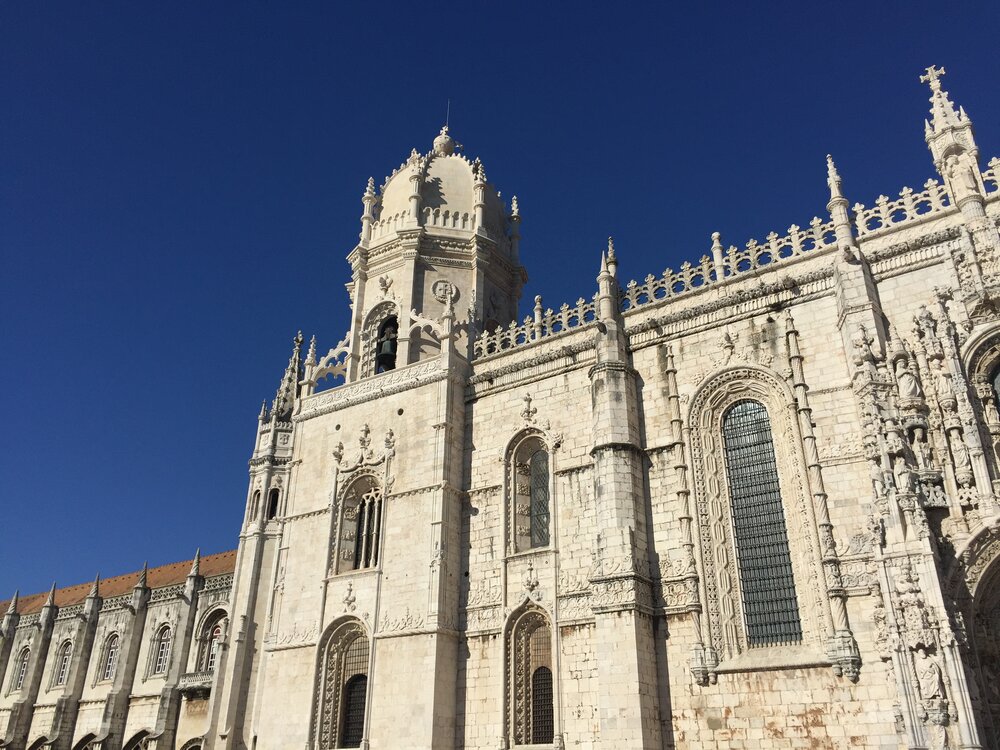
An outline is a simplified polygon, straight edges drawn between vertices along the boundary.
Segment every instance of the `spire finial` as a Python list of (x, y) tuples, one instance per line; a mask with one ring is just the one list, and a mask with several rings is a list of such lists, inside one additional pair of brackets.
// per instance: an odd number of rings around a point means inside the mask
[(843, 197), (841, 190), (842, 186), (842, 181), (833, 159), (831, 155), (827, 153), (826, 157), (828, 177), (827, 181), (830, 189), (831, 199)]
[(195, 577), (200, 575), (200, 547), (196, 549), (196, 553), (193, 560), (191, 569), (189, 573), (189, 577)]
[(16, 614), (19, 597), (19, 591), (15, 590), (14, 594), (9, 604), (7, 612), (7, 615)]
[(291, 415), (293, 403), (298, 394), (298, 388), (301, 372), (301, 364), (300, 360), (301, 348), (304, 338), (300, 330), (293, 339), (293, 351), (272, 404), (271, 415), (280, 419), (285, 419)]
[(612, 276), (616, 276), (617, 270), (617, 258), (615, 252), (614, 242), (613, 237), (609, 236), (608, 240), (607, 261), (607, 269)]
[(316, 336), (312, 335), (307, 355), (305, 362), (306, 365), (314, 365), (317, 363), (316, 356)]
[(375, 193), (375, 185), (373, 177), (369, 177), (367, 183), (365, 193), (365, 197), (374, 197)]
[(50, 607), (55, 606), (55, 602), (56, 582), (54, 581), (52, 585), (45, 603), (43, 606), (46, 607)]
[(516, 195), (512, 196), (511, 209), (511, 217), (520, 217), (518, 199)]
[(925, 69), (925, 74), (920, 76), (920, 82), (929, 84), (932, 92), (937, 92), (941, 90), (941, 85), (940, 78), (946, 74), (945, 67), (938, 68), (934, 64)]
[(87, 598), (96, 598), (99, 596), (100, 582), (100, 573), (96, 574), (96, 575), (89, 593)]
[(139, 589), (143, 589), (147, 588), (148, 576), (148, 561), (144, 561), (143, 567), (139, 575), (135, 588)]

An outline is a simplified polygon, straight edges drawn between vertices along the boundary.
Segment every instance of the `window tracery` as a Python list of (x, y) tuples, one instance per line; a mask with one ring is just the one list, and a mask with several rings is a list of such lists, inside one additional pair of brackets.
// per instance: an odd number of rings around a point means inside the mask
[(55, 671), (55, 678), (53, 682), (54, 686), (62, 686), (66, 684), (68, 678), (72, 654), (72, 642), (67, 640), (61, 645), (57, 655)]
[(100, 680), (105, 681), (111, 680), (114, 678), (118, 661), (120, 646), (120, 636), (116, 633), (110, 636), (105, 642), (104, 655), (101, 665)]
[(352, 618), (335, 624), (321, 644), (317, 674), (316, 707), (314, 718), (314, 733), (318, 750), (360, 747), (364, 739), (369, 657), (369, 638), (360, 622)]
[(164, 625), (157, 631), (154, 641), (152, 674), (162, 674), (166, 673), (169, 665), (169, 659), (171, 646), (172, 632), (169, 625)]
[(338, 563), (337, 568), (339, 572), (377, 567), (379, 563), (383, 507), (383, 491), (375, 477), (365, 474), (354, 479), (347, 486), (342, 497)]
[(18, 691), (22, 689), (27, 673), (30, 656), (30, 649), (25, 647), (20, 652), (14, 666), (10, 686), (10, 691)]
[[(696, 392), (690, 411), (692, 467), (692, 485), (695, 501), (695, 522), (703, 613), (699, 626), (709, 672), (754, 647), (809, 648), (808, 655), (820, 658), (825, 653), (824, 642), (834, 635), (827, 626), (831, 615), (817, 533), (817, 522), (802, 457), (801, 438), (790, 392), (780, 378), (763, 368), (749, 367), (722, 371)], [(782, 625), (774, 626), (773, 607), (783, 610)], [(772, 574), (780, 574), (780, 582), (767, 580)], [(754, 544), (762, 549), (749, 554)]]
[(509, 537), (511, 552), (521, 552), (550, 546), (551, 540), (551, 478), (549, 450), (539, 433), (530, 432), (515, 442), (508, 454), (507, 464)]
[(207, 617), (201, 629), (200, 648), (197, 662), (199, 671), (214, 672), (218, 665), (225, 632), (225, 625), (226, 613), (222, 610), (217, 610)]

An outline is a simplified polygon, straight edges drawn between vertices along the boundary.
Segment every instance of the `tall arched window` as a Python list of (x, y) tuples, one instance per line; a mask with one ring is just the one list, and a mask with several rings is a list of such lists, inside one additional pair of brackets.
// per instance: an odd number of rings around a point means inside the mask
[(254, 490), (251, 501), (250, 518), (251, 521), (256, 520), (259, 511), (260, 501), (260, 490)]
[(529, 435), (516, 445), (512, 453), (509, 469), (511, 520), (515, 552), (549, 546), (551, 518), (549, 454), (541, 438), (536, 435)]
[(725, 460), (731, 506), (731, 514), (748, 646), (801, 642), (802, 631), (770, 423), (767, 410), (760, 402), (748, 399), (735, 402), (724, 414), (722, 424)]
[(509, 697), (509, 710), (508, 719), (513, 745), (551, 744), (554, 739), (554, 695), (551, 640), (552, 633), (548, 618), (540, 609), (531, 608), (515, 616), (510, 622), (506, 639), (507, 653), (507, 673)]
[(153, 654), (154, 654), (152, 674), (164, 674), (168, 671), (172, 634), (171, 628), (167, 625), (163, 625), (157, 632), (154, 642)]
[(267, 520), (272, 520), (276, 518), (278, 513), (280, 494), (279, 488), (272, 488), (268, 494), (267, 514), (266, 517)]
[(19, 654), (15, 662), (11, 680), (11, 690), (17, 691), (22, 689), (27, 673), (30, 656), (30, 649), (24, 648)]
[(347, 620), (336, 626), (326, 638), (321, 650), (320, 671), (318, 678), (317, 714), (314, 718), (314, 729), (319, 750), (360, 747), (364, 739), (369, 657), (369, 640), (362, 626), (355, 620)]
[(224, 635), (224, 624), (226, 613), (219, 609), (206, 619), (201, 629), (200, 646), (198, 665), (199, 671), (214, 672), (218, 664), (221, 652), (222, 642)]
[(101, 668), (100, 677), (101, 680), (110, 680), (114, 678), (118, 660), (120, 647), (120, 637), (116, 634), (112, 634), (107, 640), (105, 644), (104, 657)]
[(383, 492), (375, 478), (369, 475), (364, 475), (351, 482), (344, 493), (340, 535), (338, 571), (376, 567), (379, 562), (383, 501)]
[(384, 301), (375, 305), (367, 315), (361, 334), (361, 377), (367, 377), (393, 369), (397, 366), (398, 332), (399, 328), (396, 303), (389, 301)]
[(55, 686), (61, 686), (67, 683), (71, 663), (72, 651), (72, 642), (66, 641), (61, 646), (57, 654), (55, 665), (56, 672), (54, 682)]

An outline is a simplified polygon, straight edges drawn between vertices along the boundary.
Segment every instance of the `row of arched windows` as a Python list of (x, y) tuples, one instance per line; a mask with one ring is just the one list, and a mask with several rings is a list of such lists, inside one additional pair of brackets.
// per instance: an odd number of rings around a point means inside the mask
[[(197, 670), (211, 672), (215, 670), (224, 633), (223, 626), (226, 613), (219, 609), (207, 619), (204, 627), (197, 659)], [(172, 627), (165, 624), (155, 630), (151, 644), (149, 670), (149, 675), (162, 675), (168, 673), (173, 639)], [(121, 635), (113, 632), (104, 641), (100, 652), (96, 676), (97, 681), (112, 681), (116, 675), (121, 651)], [(72, 640), (66, 640), (57, 649), (53, 665), (51, 684), (56, 687), (66, 685), (69, 678), (74, 647)], [(30, 660), (30, 647), (23, 647), (14, 659), (8, 691), (18, 691), (23, 688)]]
[[(279, 511), (280, 490), (272, 487), (268, 493), (267, 506), (266, 505), (264, 520), (268, 521), (276, 519)], [(260, 508), (260, 502), (261, 494), (260, 490), (255, 490), (251, 498), (250, 513), (249, 520), (253, 521), (257, 519)]]

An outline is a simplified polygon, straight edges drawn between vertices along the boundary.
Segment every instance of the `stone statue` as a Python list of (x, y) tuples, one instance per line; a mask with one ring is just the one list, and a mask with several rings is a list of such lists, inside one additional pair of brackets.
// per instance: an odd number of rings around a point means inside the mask
[(917, 378), (911, 371), (904, 360), (898, 359), (895, 366), (896, 371), (895, 373), (899, 391), (900, 397), (905, 399), (914, 398), (921, 398), (923, 394)]
[(921, 696), (925, 700), (945, 698), (945, 690), (942, 672), (940, 667), (937, 663), (927, 652), (925, 648), (917, 647), (915, 658), (915, 668)]

